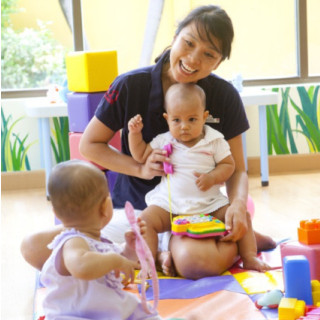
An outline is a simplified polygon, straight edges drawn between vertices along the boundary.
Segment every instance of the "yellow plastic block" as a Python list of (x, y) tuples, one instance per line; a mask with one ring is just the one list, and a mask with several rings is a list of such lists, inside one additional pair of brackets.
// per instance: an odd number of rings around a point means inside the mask
[(317, 280), (311, 280), (312, 295), (313, 301), (313, 305), (316, 305), (320, 303), (320, 282)]
[(279, 305), (278, 312), (279, 320), (294, 320), (299, 318), (300, 317), (305, 315), (305, 302), (302, 300), (298, 300), (295, 298), (282, 298)]
[(117, 55), (117, 51), (99, 51), (95, 52), (91, 51), (87, 52), (83, 51), (72, 52), (67, 55), (66, 62), (68, 85), (68, 90), (76, 92), (98, 92), (107, 91), (110, 85), (118, 74)]

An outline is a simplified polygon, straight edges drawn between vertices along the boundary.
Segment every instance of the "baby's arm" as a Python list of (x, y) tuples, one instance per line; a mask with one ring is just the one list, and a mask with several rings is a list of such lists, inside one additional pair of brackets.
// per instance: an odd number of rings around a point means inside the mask
[(123, 282), (126, 283), (130, 281), (133, 282), (134, 278), (134, 269), (139, 268), (139, 264), (133, 261), (129, 260), (125, 257), (119, 254), (113, 252), (105, 253), (90, 251), (89, 247), (86, 241), (80, 237), (76, 237), (69, 240), (64, 244), (62, 253), (61, 272), (62, 274), (71, 275), (76, 278), (84, 280), (90, 280), (100, 278), (114, 269), (118, 277), (121, 271), (124, 275), (124, 279)]
[(139, 114), (129, 120), (128, 125), (129, 133), (128, 137), (129, 143), (129, 148), (133, 158), (138, 162), (141, 163), (145, 163), (146, 160), (152, 151), (152, 149), (149, 144), (146, 143), (143, 139), (141, 131), (143, 127), (142, 117)]
[(193, 174), (197, 177), (196, 184), (201, 191), (205, 191), (207, 190), (214, 185), (218, 184), (222, 184), (228, 180), (230, 178), (234, 171), (235, 167), (234, 158), (230, 155), (229, 155), (219, 162), (213, 170), (207, 173), (200, 173), (196, 172)]

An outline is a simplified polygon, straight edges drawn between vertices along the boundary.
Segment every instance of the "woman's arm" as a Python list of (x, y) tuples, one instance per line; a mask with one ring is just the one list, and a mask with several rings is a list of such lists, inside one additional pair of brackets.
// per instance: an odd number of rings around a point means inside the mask
[(154, 150), (148, 158), (145, 164), (141, 164), (137, 162), (131, 157), (122, 153), (108, 145), (109, 141), (111, 140), (115, 133), (98, 119), (93, 117), (86, 128), (82, 136), (79, 147), (81, 153), (85, 158), (110, 170), (124, 174), (138, 177), (144, 179), (151, 179), (155, 177), (164, 175), (162, 167), (162, 162), (170, 160), (163, 155), (165, 153), (161, 150)]
[(34, 267), (39, 270), (41, 270), (45, 262), (49, 257), (52, 251), (47, 247), (49, 243), (51, 243), (55, 236), (59, 234), (63, 229), (63, 225), (58, 225), (50, 229), (39, 232), (28, 236), (24, 238), (21, 244), (21, 251), (22, 255), (27, 262)]
[(228, 235), (223, 238), (224, 241), (237, 241), (244, 235), (247, 230), (246, 213), (247, 209), (248, 187), (248, 177), (246, 172), (243, 151), (242, 142), (242, 138), (240, 134), (228, 141), (235, 164), (235, 170), (233, 174), (230, 178), (226, 183), (228, 198), (229, 196), (230, 205), (226, 212), (225, 221), (226, 226), (230, 227), (231, 231)]

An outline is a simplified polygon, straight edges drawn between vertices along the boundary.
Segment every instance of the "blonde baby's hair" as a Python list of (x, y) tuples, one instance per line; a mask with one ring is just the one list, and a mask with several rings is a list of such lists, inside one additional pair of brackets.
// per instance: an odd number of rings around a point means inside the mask
[(107, 180), (103, 172), (93, 165), (91, 163), (79, 160), (72, 160), (60, 163), (54, 167), (50, 176), (48, 184), (48, 190), (50, 199), (56, 215), (60, 220), (69, 219), (67, 220), (83, 218), (90, 213), (92, 208), (103, 201), (108, 196), (109, 192)]

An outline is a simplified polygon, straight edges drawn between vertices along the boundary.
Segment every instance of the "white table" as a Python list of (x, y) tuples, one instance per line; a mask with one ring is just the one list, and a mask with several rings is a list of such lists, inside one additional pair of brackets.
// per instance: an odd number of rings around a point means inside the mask
[[(33, 98), (26, 101), (26, 114), (30, 117), (38, 118), (38, 127), (40, 144), (41, 158), (41, 164), (45, 169), (47, 183), (52, 167), (50, 131), (50, 118), (55, 117), (64, 117), (68, 116), (67, 104), (63, 102), (50, 103), (47, 98)], [(254, 88), (245, 88), (240, 94), (244, 106), (257, 105), (259, 106), (259, 125), (260, 147), (261, 180), (262, 186), (267, 186), (269, 182), (268, 153), (267, 133), (266, 114), (266, 104), (278, 104), (278, 93)], [(247, 169), (246, 137), (245, 132), (242, 137), (245, 159)]]
[(53, 165), (52, 162), (51, 148), (50, 131), (50, 118), (55, 117), (64, 117), (68, 116), (67, 104), (61, 101), (54, 103), (50, 103), (49, 99), (44, 97), (45, 98), (35, 98), (26, 100), (26, 107), (25, 109), (27, 116), (31, 117), (38, 118), (38, 127), (40, 147), (41, 159), (41, 166), (45, 169), (46, 177), (46, 185)]
[[(278, 93), (270, 91), (260, 89), (256, 88), (244, 88), (240, 95), (243, 102), (244, 106), (258, 105), (259, 109), (259, 128), (260, 150), (260, 155), (261, 177), (261, 182), (262, 186), (269, 186), (269, 177), (268, 154), (267, 127), (266, 112), (266, 105), (278, 103)], [(247, 164), (246, 139), (246, 135), (245, 132), (242, 136), (243, 146), (246, 165), (246, 168), (248, 168)]]

